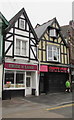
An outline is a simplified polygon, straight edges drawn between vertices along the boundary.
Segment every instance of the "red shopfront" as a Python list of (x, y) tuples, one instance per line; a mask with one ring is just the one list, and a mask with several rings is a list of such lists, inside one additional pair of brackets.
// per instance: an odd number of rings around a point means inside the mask
[(3, 87), (3, 99), (8, 99), (12, 97), (19, 96), (24, 96), (31, 95), (31, 94), (35, 95), (35, 90), (37, 94), (38, 91), (37, 90), (38, 85), (37, 87), (37, 65), (26, 64), (10, 63), (5, 63), (4, 66), (4, 72)]
[(43, 71), (42, 67), (40, 70), (40, 88), (39, 89), (40, 93), (46, 93), (46, 94), (50, 92), (58, 92), (66, 90), (65, 89), (65, 83), (66, 81), (69, 77), (69, 68), (67, 67), (51, 66), (46, 66), (45, 64), (45, 68), (47, 68), (47, 70)]

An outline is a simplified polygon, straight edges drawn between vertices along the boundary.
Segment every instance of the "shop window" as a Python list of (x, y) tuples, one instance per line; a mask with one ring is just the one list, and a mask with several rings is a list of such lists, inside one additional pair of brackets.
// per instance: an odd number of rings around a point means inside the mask
[(5, 88), (15, 87), (14, 86), (14, 73), (10, 72), (6, 73), (5, 74), (5, 82), (4, 85), (5, 83)]
[(20, 83), (21, 85), (24, 81), (24, 75), (22, 74), (17, 73), (16, 76), (16, 84)]
[(25, 87), (24, 80), (25, 79), (24, 76), (25, 76), (23, 72), (15, 72), (14, 70), (14, 72), (7, 70), (9, 71), (6, 71), (5, 75), (4, 88), (20, 88)]
[(50, 61), (55, 61), (60, 62), (60, 48), (56, 46), (52, 45), (48, 45), (47, 48), (47, 60)]
[(18, 39), (16, 39), (16, 54), (22, 56), (26, 56), (27, 52), (27, 49), (26, 51), (27, 47), (27, 41), (22, 40)]
[(16, 73), (16, 87), (25, 87), (24, 84), (24, 73), (18, 73), (20, 72)]

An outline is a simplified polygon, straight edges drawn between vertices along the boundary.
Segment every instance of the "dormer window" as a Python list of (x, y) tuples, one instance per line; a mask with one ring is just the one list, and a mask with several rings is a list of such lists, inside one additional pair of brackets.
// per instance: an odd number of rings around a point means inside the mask
[(22, 19), (20, 19), (19, 22), (19, 28), (24, 29), (25, 29), (25, 21)]
[(54, 29), (50, 29), (49, 34), (50, 37), (56, 37), (56, 30)]

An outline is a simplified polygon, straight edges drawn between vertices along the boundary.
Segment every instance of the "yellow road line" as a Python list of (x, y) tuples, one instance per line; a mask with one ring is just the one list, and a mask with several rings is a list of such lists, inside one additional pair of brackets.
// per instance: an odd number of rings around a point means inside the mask
[(46, 109), (47, 110), (53, 110), (63, 108), (71, 106), (74, 106), (74, 104), (67, 104), (69, 105), (65, 105), (57, 107)]

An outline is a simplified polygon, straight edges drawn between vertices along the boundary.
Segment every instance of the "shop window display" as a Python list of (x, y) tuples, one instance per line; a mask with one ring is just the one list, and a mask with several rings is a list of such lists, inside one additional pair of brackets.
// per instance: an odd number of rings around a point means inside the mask
[(5, 76), (4, 84), (4, 88), (20, 88), (25, 87), (24, 78), (25, 80), (24, 76), (25, 78), (25, 74), (22, 72), (18, 72), (6, 71)]

